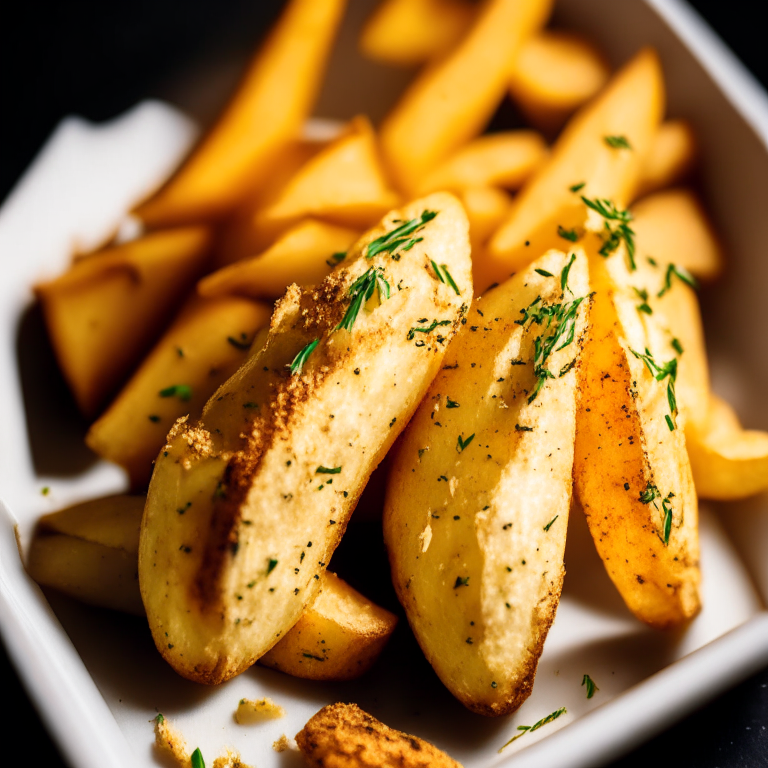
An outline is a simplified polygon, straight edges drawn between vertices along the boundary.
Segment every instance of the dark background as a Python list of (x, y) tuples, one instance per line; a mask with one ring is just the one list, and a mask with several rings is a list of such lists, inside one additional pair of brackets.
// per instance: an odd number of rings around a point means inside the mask
[[(0, 202), (4, 199), (61, 118), (74, 113), (96, 122), (112, 118), (146, 97), (173, 99), (178, 93), (178, 80), (183, 77), (190, 84), (182, 99), (203, 121), (213, 115), (218, 105), (207, 87), (196, 94), (190, 73), (203, 72), (210, 61), (218, 61), (222, 88), (229, 88), (237, 74), (238, 63), (252, 50), (283, 4), (280, 0), (76, 0), (63, 3), (26, 1), (4, 7), (0, 35)], [(679, 768), (755, 768), (768, 765), (768, 670), (764, 670), (610, 767), (637, 768), (652, 763), (664, 765), (675, 761)], [(10, 764), (63, 765), (0, 644), (0, 690), (12, 714), (3, 727), (6, 734), (24, 726), (26, 739), (17, 732), (3, 744), (4, 761)], [(764, 85), (768, 85), (768, 62), (764, 26), (755, 19), (756, 0), (731, 0), (727, 3), (693, 0), (693, 4)]]

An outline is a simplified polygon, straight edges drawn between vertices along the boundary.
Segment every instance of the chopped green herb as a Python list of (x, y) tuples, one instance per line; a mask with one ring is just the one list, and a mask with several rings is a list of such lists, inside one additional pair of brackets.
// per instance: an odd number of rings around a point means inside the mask
[(413, 340), (415, 333), (431, 333), (436, 327), (451, 325), (451, 320), (442, 320), (444, 321), (433, 320), (429, 326), (425, 327), (412, 327), (407, 334), (407, 340)]
[(566, 707), (562, 707), (538, 721), (532, 726), (520, 725), (522, 726), (517, 726), (517, 730), (521, 732), (513, 737), (498, 750), (500, 752), (517, 739), (529, 732), (532, 732), (557, 719), (563, 714), (567, 713)]
[(361, 310), (368, 300), (373, 296), (374, 292), (378, 292), (378, 297), (380, 302), (384, 299), (389, 299), (391, 289), (390, 285), (384, 276), (384, 269), (380, 267), (371, 267), (353, 282), (349, 289), (348, 294), (352, 300), (341, 322), (336, 326), (335, 330), (343, 329), (351, 330)]
[(303, 367), (312, 353), (319, 343), (319, 339), (315, 339), (307, 344), (295, 357), (289, 366), (292, 375), (301, 374)]
[(647, 347), (644, 354), (639, 353), (632, 349), (630, 350), (635, 357), (643, 361), (647, 369), (656, 380), (660, 382), (668, 377), (667, 390), (667, 396), (670, 412), (670, 416), (664, 416), (670, 429), (672, 432), (676, 427), (676, 418), (678, 410), (676, 401), (675, 386), (677, 371), (677, 358), (673, 358), (660, 366), (654, 359), (649, 349)]
[(537, 268), (534, 271), (539, 274), (545, 277), (553, 277), (555, 276), (551, 273), (543, 269)]
[(45, 486), (41, 488), (41, 495), (46, 496), (50, 493), (50, 488), (49, 486)]
[(184, 352), (182, 348), (180, 347), (176, 347), (176, 350), (178, 357), (183, 358), (184, 356)]
[[(603, 245), (598, 253), (606, 258), (618, 248), (621, 242), (625, 241), (630, 270), (636, 271), (634, 234), (633, 230), (628, 226), (633, 217), (630, 211), (617, 209), (610, 200), (597, 198), (591, 200), (583, 196), (582, 201), (591, 209), (601, 215), (604, 220), (605, 232), (603, 236)], [(608, 222), (616, 222), (615, 228)]]
[(441, 282), (450, 286), (454, 290), (457, 295), (460, 295), (460, 291), (445, 264), (438, 266), (434, 260), (430, 260), (431, 264), (436, 275)]
[(241, 350), (248, 350), (250, 347), (252, 342), (247, 340), (247, 336), (245, 333), (241, 333), (241, 336), (239, 340), (231, 336), (227, 336), (227, 341), (233, 346)]
[(312, 653), (303, 652), (302, 657), (312, 659), (320, 662), (324, 662), (325, 658), (311, 654)]
[(456, 580), (454, 584), (454, 589), (464, 586), (468, 586), (469, 576), (465, 577), (457, 576)]
[(191, 768), (205, 768), (204, 760), (201, 752), (199, 748), (196, 748), (192, 754), (190, 760), (191, 764)]
[(347, 254), (346, 252), (337, 252), (333, 253), (330, 259), (326, 260), (326, 264), (331, 267), (334, 267), (346, 258)]
[(424, 210), (420, 217), (404, 222), (394, 229), (375, 239), (369, 243), (366, 249), (366, 258), (370, 259), (382, 252), (389, 252), (393, 257), (398, 250), (403, 251), (409, 250), (423, 238), (414, 239), (410, 236), (422, 229), (426, 224), (437, 216), (439, 212)]
[(159, 391), (159, 396), (164, 398), (176, 396), (183, 401), (189, 401), (192, 396), (192, 388), (188, 385), (181, 384), (177, 385), (173, 385), (165, 388)]
[(149, 414), (148, 418), (151, 422), (156, 423), (160, 422), (161, 418), (159, 415), (153, 414)]
[(558, 224), (557, 234), (562, 238), (567, 240), (571, 242), (576, 242), (578, 239), (578, 234), (575, 229), (566, 229), (562, 226)]
[(535, 429), (533, 427), (520, 425), (521, 424), (517, 423), (515, 425), (515, 431), (522, 432), (531, 432)]
[(599, 689), (591, 678), (588, 674), (584, 674), (581, 685), (586, 687), (586, 698), (590, 700)]
[(649, 315), (653, 314), (653, 310), (648, 303), (649, 296), (647, 289), (639, 289), (633, 286), (633, 289), (638, 297), (642, 303), (637, 306), (638, 311), (645, 313)]
[(607, 145), (612, 148), (628, 149), (632, 149), (626, 137), (619, 135), (610, 135), (604, 137), (604, 140)]
[(341, 466), (332, 468), (330, 468), (323, 466), (319, 466), (316, 470), (316, 474), (339, 474), (343, 468)]
[(192, 505), (192, 503), (193, 502), (189, 501), (182, 507), (177, 508), (177, 513), (181, 515), (185, 514), (185, 513)]
[(572, 253), (569, 262), (563, 268), (561, 272), (561, 290), (566, 291), (568, 279), (570, 270), (576, 258), (576, 254)]
[(160, 724), (164, 723), (165, 718), (164, 717), (162, 713), (158, 713), (156, 717), (155, 716), (155, 721)]
[(266, 572), (268, 576), (274, 569), (277, 565), (278, 564), (278, 560), (270, 558), (268, 562), (267, 570)]
[(474, 433), (464, 440), (461, 436), (461, 434), (458, 438), (457, 447), (457, 451), (460, 453), (471, 443), (475, 436)]
[(569, 191), (573, 193), (577, 193), (578, 192), (584, 188), (586, 184), (586, 182), (580, 182), (569, 187)]
[(670, 343), (673, 348), (678, 354), (683, 355), (684, 349), (679, 339), (675, 337), (673, 337)]
[[(673, 511), (671, 500), (675, 495), (671, 491), (662, 501), (662, 510), (664, 513), (664, 518), (661, 538), (665, 545), (668, 545), (671, 532), (671, 528)], [(652, 503), (657, 510), (658, 506), (655, 499), (660, 499), (662, 495), (655, 484), (648, 482), (645, 490), (641, 492), (639, 499), (641, 503), (646, 504)]]
[(557, 519), (558, 519), (559, 515), (556, 515), (553, 519), (548, 522), (543, 528), (544, 532), (548, 532)]
[(451, 409), (458, 408), (461, 406), (460, 405), (457, 401), (453, 401), (450, 397), (445, 398), (447, 399), (446, 408)]
[(698, 289), (698, 281), (684, 268), (671, 263), (667, 267), (665, 274), (664, 285), (657, 295), (660, 299), (672, 288), (672, 277), (675, 276), (694, 289)]

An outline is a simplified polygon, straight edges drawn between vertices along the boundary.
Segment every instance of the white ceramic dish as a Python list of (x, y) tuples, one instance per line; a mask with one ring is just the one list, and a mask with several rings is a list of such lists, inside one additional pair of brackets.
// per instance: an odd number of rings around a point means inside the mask
[[(298, 765), (295, 753), (275, 754), (271, 744), (282, 732), (293, 736), (319, 707), (334, 700), (354, 701), (389, 724), (433, 741), (469, 768), (495, 765), (564, 767), (598, 765), (625, 751), (768, 662), (768, 560), (768, 498), (722, 509), (702, 508), (703, 612), (686, 631), (671, 635), (652, 632), (631, 619), (605, 574), (581, 520), (573, 516), (567, 550), (568, 577), (558, 615), (546, 645), (532, 696), (514, 716), (491, 721), (472, 715), (449, 697), (403, 630), (370, 674), (355, 683), (318, 685), (257, 668), (214, 690), (178, 678), (157, 655), (144, 623), (50, 597), (56, 613), (22, 569), (13, 525), (23, 549), (37, 515), (77, 500), (123, 489), (126, 482), (118, 469), (100, 462), (78, 472), (79, 454), (55, 408), (45, 414), (45, 371), (25, 345), (33, 322), (27, 312), (33, 281), (64, 268), (72, 243), (91, 247), (112, 231), (131, 202), (166, 175), (195, 136), (191, 123), (177, 112), (160, 104), (144, 104), (114, 123), (96, 127), (71, 119), (62, 125), (0, 213), (0, 252), (4, 261), (0, 295), (0, 498), (0, 631), (43, 718), (70, 763), (77, 768), (154, 766), (151, 719), (158, 710), (173, 720), (210, 763), (226, 744), (238, 748), (247, 762), (261, 767)], [(669, 113), (692, 119), (703, 143), (703, 185), (729, 250), (729, 275), (713, 294), (704, 296), (715, 387), (732, 400), (750, 426), (768, 428), (768, 408), (760, 394), (768, 390), (768, 353), (763, 336), (748, 331), (768, 326), (768, 307), (761, 290), (768, 281), (768, 260), (762, 258), (764, 210), (768, 210), (768, 100), (741, 66), (687, 7), (674, 0), (559, 0), (556, 22), (588, 32), (618, 64), (643, 44), (653, 44), (661, 53), (669, 86)], [(239, 698), (269, 695), (288, 710), (287, 718), (248, 728), (235, 725), (232, 715)], [(361, 108), (368, 95), (356, 90), (347, 104), (333, 96), (334, 72), (349, 71), (351, 34), (345, 34), (332, 69), (331, 82), (321, 102), (321, 114), (342, 118)], [(530, 724), (564, 705), (568, 714), (496, 753), (521, 724)], [(68, 473), (46, 471), (45, 454), (67, 459)], [(589, 701), (579, 683), (586, 672), (596, 681), (600, 691)], [(364, 16), (364, 2), (356, 0), (354, 18)]]

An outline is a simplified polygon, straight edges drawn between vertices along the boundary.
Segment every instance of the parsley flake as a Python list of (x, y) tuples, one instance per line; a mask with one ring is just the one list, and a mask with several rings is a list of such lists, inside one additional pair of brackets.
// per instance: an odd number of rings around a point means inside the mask
[(180, 384), (178, 385), (172, 385), (159, 391), (159, 396), (164, 398), (176, 396), (181, 400), (185, 402), (190, 400), (192, 396), (192, 390), (191, 386), (184, 384)]
[(604, 137), (605, 143), (610, 147), (616, 149), (627, 149), (631, 150), (632, 148), (625, 136), (619, 135), (610, 135)]
[(599, 689), (591, 678), (588, 674), (584, 674), (581, 685), (586, 687), (586, 698), (590, 700)]
[(319, 466), (316, 470), (316, 474), (338, 474), (342, 471), (342, 466), (330, 468), (323, 466)]
[(460, 453), (471, 443), (475, 436), (475, 433), (474, 433), (464, 440), (461, 435), (458, 437), (457, 446), (457, 451)]

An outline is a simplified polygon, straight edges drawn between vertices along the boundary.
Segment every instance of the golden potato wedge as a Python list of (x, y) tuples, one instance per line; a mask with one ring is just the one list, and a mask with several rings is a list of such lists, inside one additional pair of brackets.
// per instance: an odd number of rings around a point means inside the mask
[[(146, 497), (118, 495), (85, 502), (42, 517), (37, 526), (27, 558), (27, 570), (35, 581), (89, 604), (143, 616), (145, 612), (139, 589), (138, 564), (139, 533)], [(297, 677), (318, 680), (348, 680), (360, 676), (375, 662), (395, 628), (397, 617), (370, 601), (329, 570), (322, 574), (319, 595), (297, 622), (259, 663)]]
[[(571, 119), (554, 146), (549, 159), (521, 191), (509, 216), (490, 241), (486, 258), (474, 267), (480, 276), (479, 288), (504, 279), (552, 247), (563, 248), (562, 231), (578, 231), (585, 225), (586, 213), (581, 197), (608, 199), (621, 208), (631, 198), (637, 183), (643, 158), (654, 136), (663, 111), (664, 91), (662, 73), (657, 56), (650, 48), (642, 51), (614, 76), (606, 88), (591, 102)], [(614, 146), (624, 138), (631, 149)]]
[(735, 500), (768, 490), (768, 433), (754, 430), (744, 430), (731, 406), (716, 395), (711, 394), (706, 423), (701, 427), (695, 424), (689, 424), (686, 433), (687, 444), (696, 490), (700, 497), (721, 500)]
[(632, 206), (633, 228), (640, 258), (651, 258), (659, 262), (671, 262), (683, 267), (702, 280), (713, 280), (721, 274), (724, 264), (723, 252), (719, 240), (697, 195), (691, 190), (683, 188), (665, 190), (648, 196)]
[(522, 43), (546, 21), (552, 4), (549, 0), (490, 0), (481, 10), (475, 23), (456, 48), (442, 60), (419, 75), (383, 123), (381, 130), (381, 143), (383, 155), (396, 181), (405, 192), (415, 191), (424, 177), (468, 141), (480, 133), (503, 97), (509, 73)]
[(158, 232), (125, 244), (109, 248), (74, 263), (68, 271), (56, 279), (36, 286), (35, 291), (41, 303), (47, 327), (59, 364), (80, 409), (88, 418), (93, 416), (136, 365), (173, 315), (203, 269), (210, 245), (210, 231), (199, 226)]
[(660, 326), (656, 315), (637, 311), (638, 298), (632, 287), (623, 245), (608, 260), (598, 254), (600, 241), (589, 235), (585, 242), (589, 254), (592, 287), (595, 292), (590, 333), (584, 349), (582, 391), (577, 420), (574, 468), (575, 489), (597, 548), (608, 573), (630, 610), (641, 620), (660, 629), (675, 626), (692, 617), (699, 609), (697, 504), (682, 426), (678, 421), (674, 387), (678, 357), (670, 345), (668, 332)]
[(380, 654), (397, 625), (397, 619), (395, 615), (371, 602), (330, 571), (325, 571), (321, 591), (311, 606), (278, 644), (259, 659), (259, 664), (302, 678), (317, 680), (350, 680), (358, 677), (368, 670)]
[(163, 444), (168, 431), (179, 417), (189, 414), (197, 416), (213, 392), (234, 373), (246, 357), (257, 331), (268, 325), (271, 313), (269, 305), (238, 297), (224, 297), (209, 299), (194, 297), (188, 302), (174, 322), (107, 410), (91, 427), (86, 437), (86, 444), (99, 455), (127, 469), (133, 489), (144, 489), (149, 481), (153, 462)]
[(444, 190), (458, 192), (469, 187), (496, 186), (515, 191), (538, 169), (548, 155), (548, 147), (539, 133), (528, 130), (516, 130), (485, 135), (472, 141), (451, 156), (427, 176), (419, 186), (422, 193)]
[(296, 740), (308, 766), (312, 768), (380, 768), (387, 766), (402, 768), (461, 768), (460, 764), (428, 742), (418, 738), (393, 729), (380, 722), (354, 704), (337, 703), (325, 707), (313, 716), (296, 736)]
[(292, 0), (250, 65), (238, 91), (218, 122), (169, 182), (135, 209), (134, 214), (151, 228), (205, 221), (221, 217), (252, 191), (269, 180), (276, 157), (287, 144), (295, 139), (312, 108), (321, 82), (327, 58), (346, 4), (345, 0)]
[(532, 37), (523, 44), (512, 72), (509, 84), (510, 95), (518, 105), (530, 124), (540, 130), (550, 133), (557, 131), (574, 111), (598, 93), (610, 77), (610, 69), (604, 56), (591, 42), (580, 35), (568, 32), (546, 30)]
[(394, 455), (385, 501), (384, 532), (395, 588), (420, 646), (444, 684), (466, 707), (485, 716), (500, 716), (516, 710), (530, 694), (538, 662), (559, 601), (564, 573), (563, 559), (572, 485), (573, 450), (578, 387), (575, 368), (586, 331), (589, 285), (586, 256), (579, 247), (571, 255), (553, 250), (511, 279), (477, 300), (449, 349), (444, 366), (415, 415)]
[(237, 295), (273, 300), (282, 295), (290, 284), (312, 285), (321, 281), (343, 258), (349, 248), (359, 236), (359, 231), (341, 227), (312, 219), (306, 219), (285, 232), (270, 248), (252, 258), (240, 261), (223, 268), (202, 279), (198, 285), (198, 293), (203, 296)]
[(145, 614), (138, 587), (138, 566), (137, 561), (140, 525), (144, 507), (144, 496), (117, 495), (79, 504), (61, 511), (43, 516), (38, 523), (27, 557), (26, 568), (32, 578), (42, 586), (51, 587), (83, 602), (138, 615)]
[(199, 422), (178, 421), (155, 465), (143, 521), (139, 557), (140, 585), (153, 636), (162, 655), (183, 676), (206, 683), (219, 683), (241, 672), (263, 655), (290, 629), (317, 594), (320, 579), (368, 477), (407, 422), (435, 374), (472, 292), (467, 219), (458, 201), (444, 192), (419, 200), (391, 213), (356, 244), (343, 264), (314, 289), (291, 287), (276, 308), (267, 342), (209, 401)]
[(344, 134), (306, 163), (288, 183), (279, 198), (271, 205), (256, 214), (255, 228), (268, 232), (278, 232), (305, 217), (321, 218), (344, 226), (361, 228), (370, 226), (399, 202), (398, 195), (389, 187), (379, 160), (375, 134), (367, 118), (359, 117), (353, 120)]
[(482, 247), (501, 222), (505, 219), (513, 202), (510, 194), (503, 190), (492, 187), (473, 187), (462, 190), (458, 195), (465, 209), (470, 225), (470, 239), (474, 255)]
[(692, 169), (698, 152), (696, 137), (690, 124), (684, 120), (667, 120), (661, 124), (652, 142), (642, 167), (637, 194), (638, 198), (678, 183), (686, 177)]
[(404, 66), (417, 65), (442, 56), (452, 49), (466, 33), (476, 15), (476, 7), (464, 0), (384, 0), (377, 7), (364, 26), (359, 43), (362, 53), (369, 58), (389, 64)]

